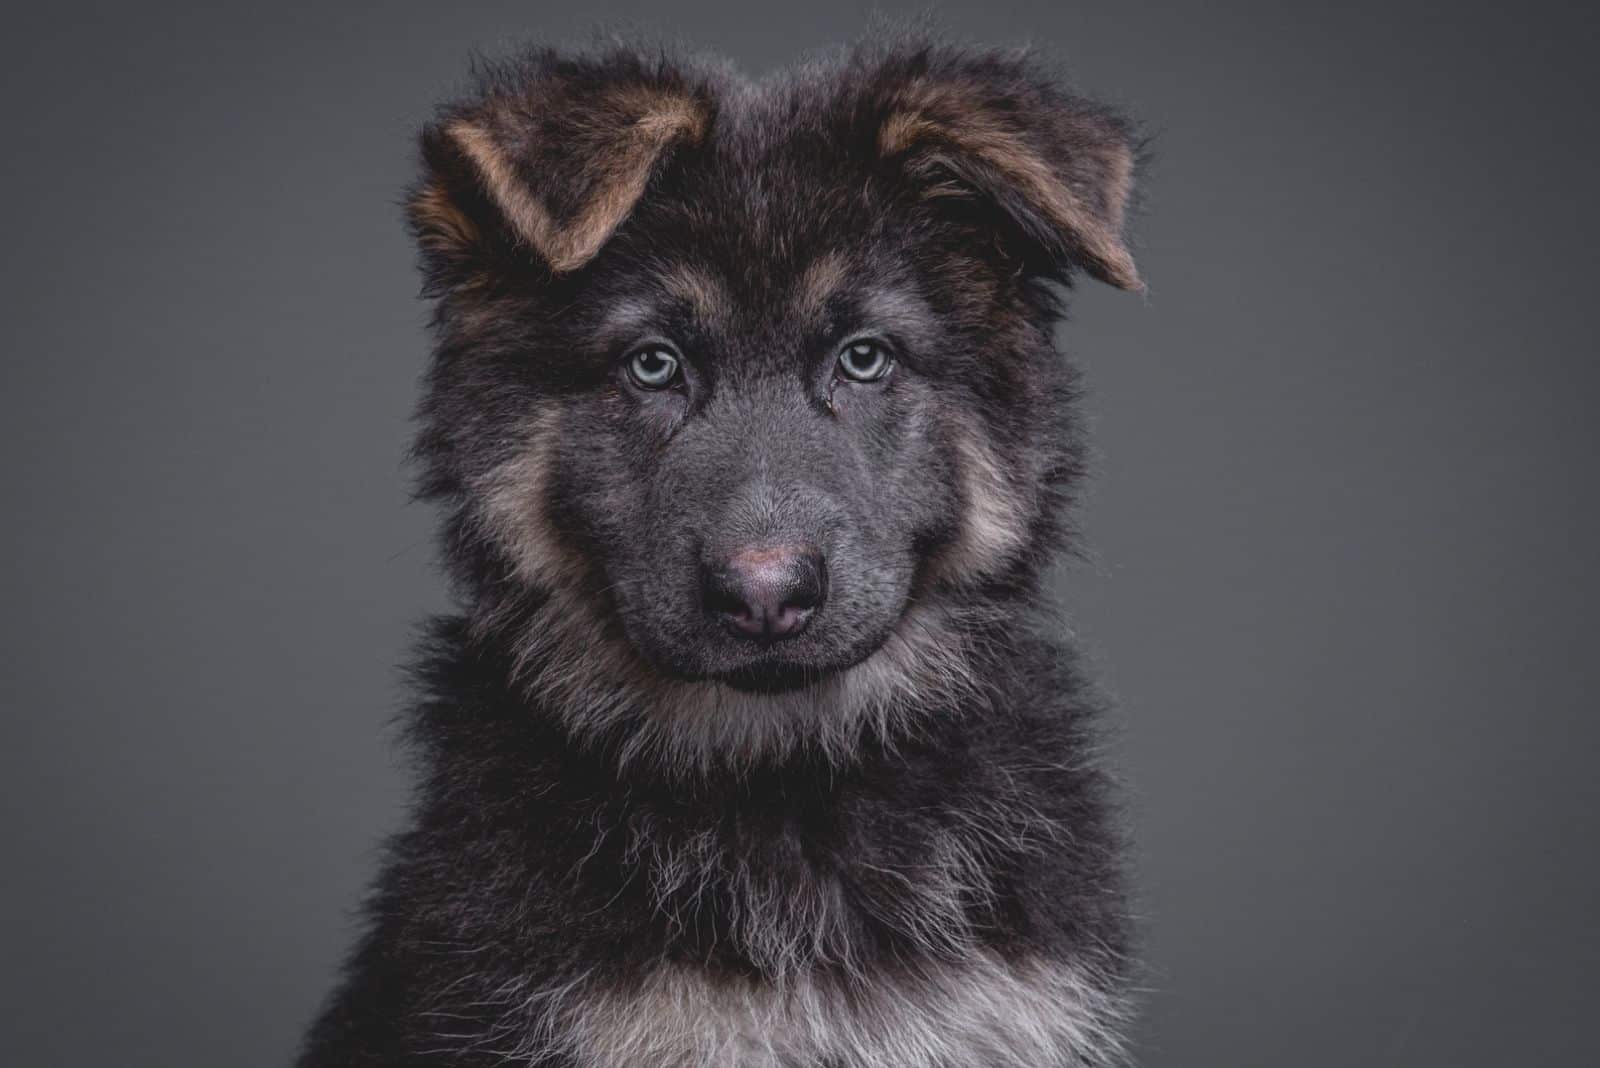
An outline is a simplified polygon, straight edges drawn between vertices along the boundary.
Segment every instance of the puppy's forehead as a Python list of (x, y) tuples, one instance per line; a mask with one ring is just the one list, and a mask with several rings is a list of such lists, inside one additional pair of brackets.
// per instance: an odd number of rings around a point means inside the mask
[[(785, 117), (773, 117), (768, 124), (749, 122), (719, 126), (702, 152), (687, 157), (675, 178), (661, 190), (664, 211), (659, 219), (671, 229), (694, 242), (696, 250), (736, 275), (741, 283), (773, 282), (786, 287), (818, 260), (831, 255), (837, 263), (840, 250), (869, 241), (869, 234), (884, 229), (887, 192), (874, 182), (876, 158), (808, 128), (784, 127)], [(648, 197), (642, 205), (647, 213), (653, 205)]]
[(655, 267), (649, 284), (633, 294), (610, 301), (601, 317), (601, 332), (618, 339), (662, 328), (667, 322), (689, 320), (697, 331), (730, 339), (753, 339), (779, 332), (790, 335), (856, 328), (917, 339), (928, 331), (933, 312), (910, 281), (875, 275), (871, 269), (841, 250), (827, 250), (812, 255), (792, 270), (742, 275), (726, 266), (690, 258)]
[(720, 272), (695, 264), (679, 263), (671, 266), (663, 274), (660, 285), (667, 294), (687, 306), (698, 320), (710, 326), (725, 325), (733, 316), (735, 309), (734, 298)]
[(765, 98), (724, 113), (704, 152), (687, 158), (675, 181), (643, 201), (624, 243), (651, 275), (649, 289), (654, 299), (688, 311), (698, 325), (712, 331), (746, 334), (768, 328), (820, 328), (831, 318), (872, 317), (891, 319), (889, 326), (910, 327), (927, 312), (912, 283), (913, 270), (896, 238), (884, 236), (882, 207), (869, 195), (871, 162), (830, 136), (794, 121), (776, 98)]

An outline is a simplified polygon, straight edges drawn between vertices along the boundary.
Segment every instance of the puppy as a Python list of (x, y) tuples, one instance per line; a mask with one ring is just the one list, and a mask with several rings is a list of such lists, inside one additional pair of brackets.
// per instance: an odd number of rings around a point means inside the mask
[(415, 448), (423, 496), (438, 503), (459, 615), (434, 621), (415, 673), (420, 695), (408, 730), (422, 776), (409, 826), (392, 841), (344, 980), (305, 1041), (302, 1066), (519, 1064), (547, 1068), (1012, 1068), (1105, 1064), (1119, 1059), (1129, 970), (1118, 836), (1095, 753), (1096, 696), (1052, 622), (1041, 586), (1083, 469), (1074, 373), (1052, 346), (1066, 288), (1082, 274), (1127, 290), (1141, 285), (1122, 235), (1137, 147), (1127, 122), (1065, 91), (1028, 55), (879, 39), (772, 80), (750, 83), (720, 64), (626, 46), (579, 53), (540, 50), (483, 71), (473, 95), (443, 108), (421, 135), (422, 173), (407, 202), (437, 336)]

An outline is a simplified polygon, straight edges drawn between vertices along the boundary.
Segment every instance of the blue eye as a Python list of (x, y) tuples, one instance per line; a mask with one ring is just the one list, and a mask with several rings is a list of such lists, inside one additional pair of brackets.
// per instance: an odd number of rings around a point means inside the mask
[(838, 355), (838, 370), (843, 377), (858, 382), (870, 382), (880, 380), (887, 375), (892, 365), (892, 361), (886, 348), (876, 340), (864, 339), (852, 342), (844, 347)]
[(640, 350), (633, 354), (627, 362), (627, 372), (632, 381), (641, 389), (658, 390), (671, 386), (677, 379), (679, 372), (679, 358), (672, 350), (664, 346), (654, 345)]

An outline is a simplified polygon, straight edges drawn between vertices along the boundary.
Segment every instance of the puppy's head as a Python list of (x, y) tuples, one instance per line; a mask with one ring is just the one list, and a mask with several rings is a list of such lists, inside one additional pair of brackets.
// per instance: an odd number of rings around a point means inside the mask
[(423, 134), (424, 174), (408, 203), (440, 335), (418, 441), (426, 492), (453, 504), (448, 552), (480, 623), (511, 628), (536, 685), (577, 723), (704, 751), (847, 737), (857, 722), (949, 688), (962, 678), (963, 611), (993, 610), (1034, 581), (1077, 467), (1069, 371), (1051, 347), (1057, 285), (1081, 271), (1124, 289), (1140, 285), (1121, 235), (1134, 158), (1127, 126), (1062, 90), (1023, 57), (916, 46), (868, 47), (776, 82), (751, 85), (717, 70), (638, 50), (579, 55), (540, 52), (485, 74), (479, 94), (446, 110)]

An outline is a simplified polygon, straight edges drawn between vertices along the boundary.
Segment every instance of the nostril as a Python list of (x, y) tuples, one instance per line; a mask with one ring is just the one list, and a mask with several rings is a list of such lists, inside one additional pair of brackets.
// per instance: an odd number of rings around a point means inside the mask
[(764, 630), (765, 624), (760, 606), (751, 602), (738, 574), (730, 569), (714, 569), (708, 573), (705, 588), (707, 609), (738, 630), (753, 634), (759, 634)]
[(825, 597), (825, 572), (820, 554), (805, 546), (780, 546), (742, 549), (722, 564), (706, 571), (705, 592), (706, 608), (739, 637), (774, 641), (801, 633), (814, 615)]
[(772, 633), (779, 637), (800, 633), (822, 602), (824, 592), (823, 581), (824, 575), (820, 555), (811, 550), (800, 555), (792, 564), (785, 588), (771, 624)]

